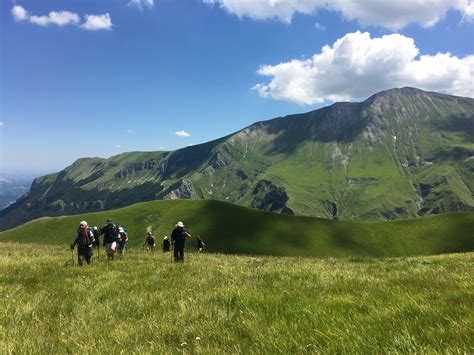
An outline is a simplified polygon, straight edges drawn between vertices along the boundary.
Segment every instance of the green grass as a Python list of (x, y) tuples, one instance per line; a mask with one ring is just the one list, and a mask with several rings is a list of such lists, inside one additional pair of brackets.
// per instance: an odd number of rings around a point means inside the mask
[[(286, 256), (368, 256), (375, 257), (428, 255), (470, 251), (474, 251), (474, 241), (472, 234), (474, 223), (474, 214), (465, 213), (440, 215), (423, 218), (390, 222), (362, 222), (330, 221), (316, 218), (288, 216), (260, 211), (217, 201), (201, 200), (173, 200), (141, 203), (117, 210), (73, 216), (38, 219), (11, 230), (0, 233), (0, 241), (13, 241), (27, 243), (54, 244), (66, 246), (73, 240), (77, 226), (81, 220), (86, 220), (91, 225), (102, 226), (108, 218), (112, 218), (119, 224), (124, 225), (128, 228), (131, 248), (144, 243), (147, 227), (151, 226), (159, 242), (164, 235), (169, 235), (175, 223), (182, 219), (193, 235), (201, 235), (206, 242), (208, 251), (221, 253)], [(190, 249), (195, 246), (195, 239), (191, 239)]]
[(147, 254), (136, 248), (110, 264), (102, 258), (85, 267), (72, 266), (70, 253), (67, 248), (0, 242), (0, 296), (2, 303), (0, 310), (0, 353), (210, 353), (410, 353), (474, 353), (474, 267), (474, 253), (424, 257), (396, 258), (328, 258), (258, 257), (211, 254), (191, 254), (184, 264), (175, 265), (162, 253)]

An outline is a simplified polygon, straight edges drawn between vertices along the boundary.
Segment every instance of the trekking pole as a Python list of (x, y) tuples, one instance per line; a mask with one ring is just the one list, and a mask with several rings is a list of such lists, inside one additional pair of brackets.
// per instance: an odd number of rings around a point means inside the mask
[(74, 258), (73, 254), (74, 250), (72, 248), (71, 250), (71, 254), (72, 266), (74, 266)]

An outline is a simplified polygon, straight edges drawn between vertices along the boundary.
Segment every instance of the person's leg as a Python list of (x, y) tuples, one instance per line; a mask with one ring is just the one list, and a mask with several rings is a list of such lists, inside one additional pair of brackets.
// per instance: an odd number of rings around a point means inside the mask
[(178, 249), (175, 245), (174, 252), (174, 258), (175, 262), (178, 262), (179, 260), (179, 247)]
[(88, 248), (87, 252), (85, 254), (85, 259), (88, 265), (89, 264), (90, 264), (93, 253), (93, 247), (91, 246), (92, 247)]
[(112, 248), (112, 244), (114, 243), (107, 243), (109, 244), (105, 244), (107, 245), (105, 246), (108, 259), (109, 260), (113, 260), (113, 256), (114, 254)]
[(184, 246), (180, 251), (180, 256), (179, 260), (182, 262), (184, 262)]
[(84, 265), (83, 264), (84, 257), (82, 252), (78, 247), (78, 265), (80, 266)]

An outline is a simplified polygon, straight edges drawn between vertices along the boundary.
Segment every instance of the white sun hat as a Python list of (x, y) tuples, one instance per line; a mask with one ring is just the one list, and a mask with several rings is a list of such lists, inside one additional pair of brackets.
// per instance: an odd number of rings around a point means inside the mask
[(82, 226), (87, 226), (88, 225), (86, 221), (81, 221), (79, 225)]
[(182, 221), (178, 221), (180, 222), (177, 222), (176, 227), (184, 227), (184, 225)]

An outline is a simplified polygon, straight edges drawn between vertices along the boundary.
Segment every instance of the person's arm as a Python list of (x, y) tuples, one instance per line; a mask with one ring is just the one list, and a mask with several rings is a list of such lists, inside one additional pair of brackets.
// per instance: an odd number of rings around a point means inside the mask
[(73, 242), (70, 246), (70, 249), (73, 250), (74, 250), (75, 246), (78, 242), (78, 237), (77, 235)]

